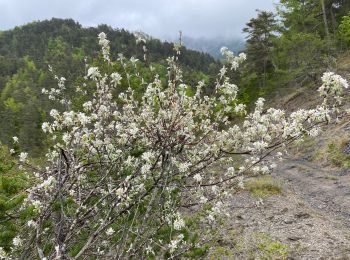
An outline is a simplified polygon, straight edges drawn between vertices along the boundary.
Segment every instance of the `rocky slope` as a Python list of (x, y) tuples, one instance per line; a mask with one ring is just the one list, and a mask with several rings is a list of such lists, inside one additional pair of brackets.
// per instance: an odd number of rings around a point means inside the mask
[[(256, 180), (247, 181), (247, 188), (238, 194), (231, 203), (232, 207), (231, 218), (217, 234), (218, 239), (210, 250), (209, 259), (350, 259), (350, 116), (346, 115), (338, 123), (325, 126), (321, 135), (316, 138), (308, 138), (303, 142), (290, 147), (288, 155), (280, 163), (270, 177), (260, 177)], [(297, 92), (285, 97), (279, 105), (288, 110), (298, 107), (312, 106), (317, 103), (317, 95), (312, 95), (310, 90)], [(350, 78), (350, 59), (346, 60), (339, 61), (339, 71), (344, 77)], [(350, 107), (350, 94), (346, 96), (344, 110)]]

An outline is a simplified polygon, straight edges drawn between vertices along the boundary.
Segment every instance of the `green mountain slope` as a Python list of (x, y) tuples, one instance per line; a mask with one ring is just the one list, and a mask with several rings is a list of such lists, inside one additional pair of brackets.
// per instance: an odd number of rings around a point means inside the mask
[[(19, 137), (24, 150), (30, 151), (34, 154), (39, 154), (44, 146), (41, 130), (41, 123), (48, 119), (48, 111), (54, 104), (41, 94), (41, 88), (49, 89), (57, 84), (48, 69), (49, 65), (53, 68), (55, 74), (66, 78), (67, 87), (73, 87), (84, 73), (85, 67), (84, 57), (93, 57), (89, 63), (98, 58), (99, 47), (96, 38), (101, 31), (106, 33), (111, 43), (111, 54), (115, 60), (120, 52), (127, 58), (134, 56), (141, 61), (143, 57), (142, 47), (136, 43), (136, 37), (132, 33), (122, 29), (114, 29), (106, 25), (101, 25), (97, 27), (84, 28), (78, 23), (70, 19), (54, 19), (31, 23), (6, 31), (0, 32), (0, 119), (1, 123), (0, 130), (0, 141), (10, 146), (13, 135)], [(210, 81), (218, 70), (219, 63), (210, 55), (182, 48), (182, 54), (179, 61), (186, 71), (184, 77), (187, 83), (194, 84), (203, 79)], [(165, 71), (167, 65), (166, 58), (175, 54), (173, 44), (155, 39), (149, 38), (147, 42), (147, 47), (150, 54), (149, 59), (152, 65), (160, 71)]]

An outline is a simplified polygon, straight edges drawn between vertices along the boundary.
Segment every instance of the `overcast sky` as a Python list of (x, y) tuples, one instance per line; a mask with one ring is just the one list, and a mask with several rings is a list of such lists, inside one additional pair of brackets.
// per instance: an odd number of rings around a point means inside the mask
[(132, 31), (141, 30), (153, 36), (161, 38), (172, 38), (177, 35), (179, 30), (182, 30), (184, 35), (192, 37), (236, 37), (241, 35), (241, 31), (247, 21), (251, 18), (255, 16), (255, 9), (268, 10), (273, 10), (273, 4), (278, 0), (128, 0), (124, 1), (120, 0), (0, 0), (0, 30), (4, 30), (33, 21), (48, 19), (53, 17), (60, 18), (72, 18), (76, 20), (84, 26), (94, 26), (103, 23), (110, 25), (115, 28), (125, 28)]

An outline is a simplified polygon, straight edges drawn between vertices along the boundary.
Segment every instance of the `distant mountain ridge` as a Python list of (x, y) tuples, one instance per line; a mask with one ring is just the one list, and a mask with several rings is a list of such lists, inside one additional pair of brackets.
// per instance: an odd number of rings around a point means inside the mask
[[(13, 28), (13, 29), (0, 32), (0, 56), (18, 58), (27, 56), (36, 61), (42, 61), (43, 57), (47, 51), (49, 40), (60, 37), (68, 44), (70, 48), (81, 48), (85, 55), (92, 56), (99, 48), (97, 41), (97, 34), (104, 31), (111, 42), (111, 54), (117, 56), (118, 53), (122, 53), (128, 57), (133, 55), (141, 59), (143, 56), (142, 48), (136, 44), (136, 39), (133, 33), (127, 30), (120, 28), (116, 28), (103, 24), (96, 27), (84, 27), (80, 24), (72, 19), (64, 19), (52, 18), (51, 20), (37, 21)], [(182, 64), (188, 66), (193, 69), (207, 72), (210, 64), (216, 62), (210, 55), (192, 50), (182, 49)], [(168, 57), (174, 55), (173, 44), (169, 42), (156, 39), (152, 37), (146, 45), (151, 54), (151, 61), (156, 62), (164, 61)]]
[(224, 46), (228, 48), (235, 53), (238, 53), (244, 50), (245, 44), (244, 40), (242, 39), (236, 38), (204, 38), (206, 37), (195, 38), (187, 36), (183, 37), (183, 43), (186, 48), (206, 53), (210, 54), (212, 56), (217, 59), (221, 58), (220, 48)]

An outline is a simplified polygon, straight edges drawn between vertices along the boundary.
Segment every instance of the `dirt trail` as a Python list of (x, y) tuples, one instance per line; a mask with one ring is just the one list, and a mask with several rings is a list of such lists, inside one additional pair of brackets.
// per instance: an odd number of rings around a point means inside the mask
[[(293, 259), (297, 260), (338, 259), (350, 260), (350, 169), (332, 167), (329, 145), (335, 142), (338, 149), (345, 141), (350, 151), (350, 116), (337, 124), (331, 124), (325, 127), (323, 134), (313, 139), (308, 139), (303, 143), (292, 145), (288, 150), (289, 156), (280, 162), (272, 174), (272, 186), (279, 182), (282, 189), (280, 194), (269, 196), (263, 198), (255, 197), (249, 189), (245, 189), (234, 196), (231, 202), (230, 218), (218, 232), (215, 237), (219, 237), (211, 249), (209, 259)], [(334, 156), (338, 158), (335, 152)]]
[(301, 242), (309, 243), (304, 252), (295, 256), (295, 259), (350, 259), (350, 169), (343, 169), (332, 167), (329, 163), (324, 160), (314, 161), (312, 159), (322, 147), (327, 147), (328, 143), (342, 136), (348, 139), (349, 123), (348, 121), (342, 124), (331, 126), (308, 147), (305, 145), (302, 150), (281, 162), (273, 175), (274, 177), (283, 181), (285, 190), (289, 193), (303, 205), (303, 211), (311, 216), (308, 224), (318, 228), (311, 230), (306, 227), (304, 236)]
[[(318, 259), (350, 259), (350, 169), (341, 171), (332, 169), (323, 168), (319, 165), (309, 162), (304, 159), (286, 159), (280, 163), (273, 176), (275, 180), (283, 182), (283, 194), (265, 198), (262, 204), (257, 206), (258, 199), (253, 197), (247, 192), (240, 193), (232, 202), (232, 216), (227, 228), (222, 236), (222, 243), (229, 245), (229, 250), (231, 254), (226, 257), (213, 257), (212, 259), (301, 259), (309, 260)], [(233, 238), (228, 236), (228, 230), (235, 230)], [(283, 250), (277, 249), (286, 246)]]
[[(211, 259), (305, 259), (339, 259), (350, 260), (350, 169), (333, 168), (325, 158), (318, 161), (313, 160), (317, 154), (332, 141), (343, 137), (348, 142), (347, 149), (350, 154), (350, 116), (345, 116), (341, 123), (326, 126), (323, 133), (309, 144), (301, 144), (300, 148), (290, 147), (290, 156), (281, 162), (272, 175), (274, 181), (282, 183), (283, 190), (282, 194), (271, 196), (263, 199), (263, 203), (246, 190), (237, 195), (232, 201), (232, 215), (221, 235), (219, 246), (227, 247), (229, 253), (224, 257), (215, 257)], [(295, 92), (283, 99), (277, 98), (277, 108), (281, 105), (287, 110), (293, 111), (298, 107), (308, 108), (320, 103), (309, 88), (302, 91)], [(339, 68), (340, 73), (350, 79), (350, 65), (348, 57), (345, 61), (340, 61)], [(350, 109), (350, 95), (346, 95), (345, 102), (348, 106), (343, 109)], [(232, 230), (235, 234), (229, 235)]]
[[(348, 123), (329, 130), (308, 147), (303, 143), (301, 151), (293, 152), (293, 147), (289, 157), (280, 162), (272, 175), (274, 181), (282, 183), (282, 194), (271, 196), (263, 199), (263, 203), (246, 190), (237, 195), (232, 202), (232, 216), (221, 236), (219, 245), (228, 249), (229, 254), (225, 257), (219, 257), (215, 255), (210, 259), (313, 259), (350, 259), (350, 169), (342, 169), (331, 167), (325, 161), (313, 162), (311, 159), (317, 151), (336, 135), (340, 135), (340, 131), (348, 131)], [(229, 235), (232, 230), (235, 235)]]
[(289, 188), (295, 192), (298, 196), (304, 200), (306, 204), (316, 210), (322, 215), (327, 215), (339, 221), (344, 224), (344, 227), (350, 228), (350, 169), (343, 170), (322, 168), (322, 166), (307, 161), (303, 159), (289, 159), (282, 162), (278, 170), (278, 177), (285, 180)]

